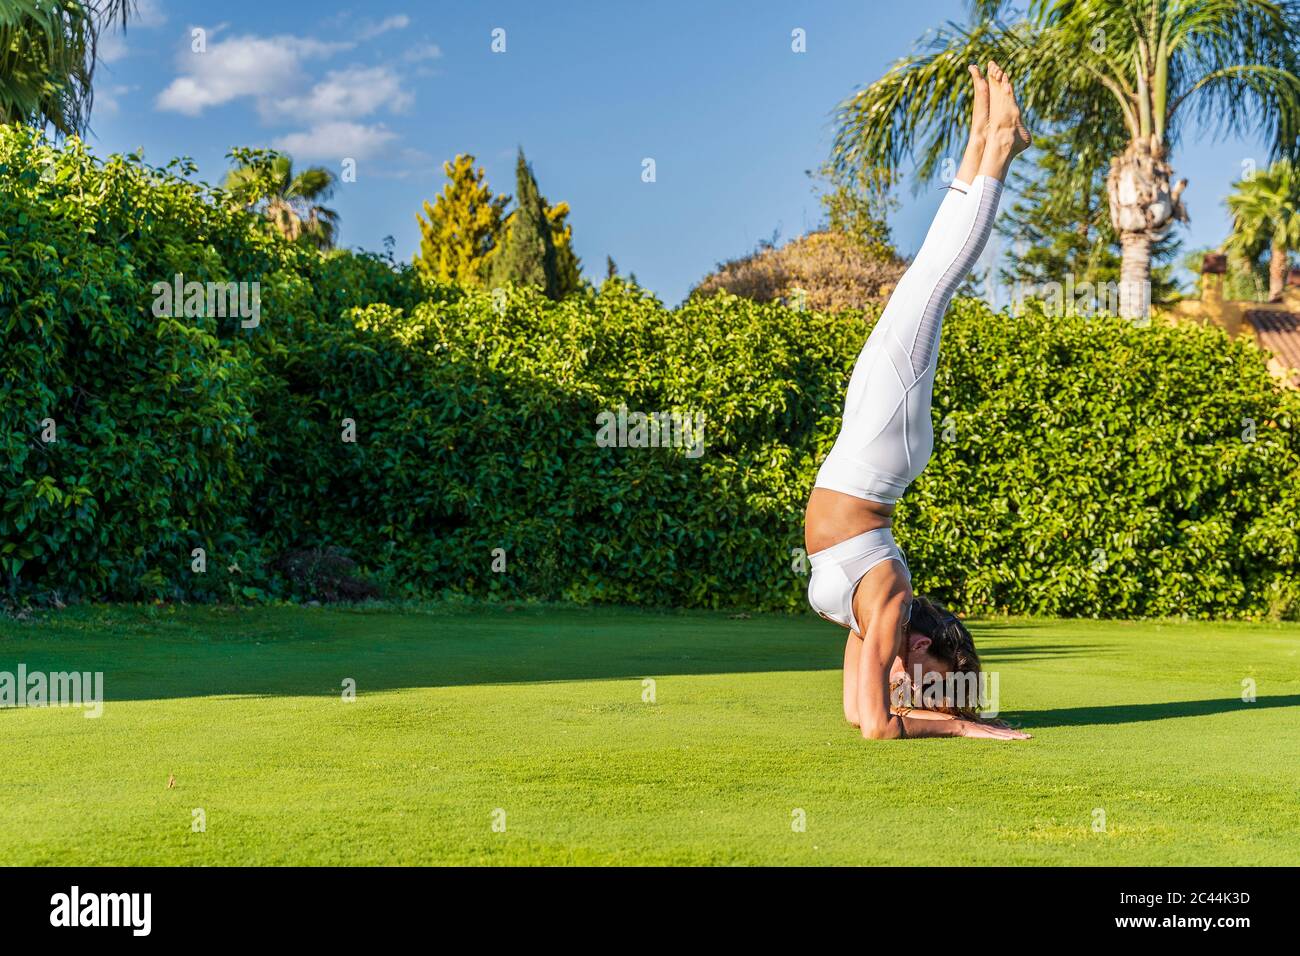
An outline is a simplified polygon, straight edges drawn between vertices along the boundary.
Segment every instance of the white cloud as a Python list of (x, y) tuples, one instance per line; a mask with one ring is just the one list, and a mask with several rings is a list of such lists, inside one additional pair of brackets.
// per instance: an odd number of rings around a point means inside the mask
[(321, 159), (338, 161), (344, 158), (362, 159), (369, 158), (397, 138), (397, 134), (389, 130), (382, 124), (362, 124), (346, 121), (330, 121), (316, 124), (306, 131), (290, 133), (273, 141), (273, 146), (291, 155), (297, 160)]
[(386, 18), (378, 23), (364, 26), (359, 33), (360, 39), (367, 40), (393, 30), (405, 29), (409, 25), (410, 19), (404, 14), (397, 14)]
[(402, 58), (408, 62), (419, 62), (441, 58), (442, 52), (439, 46), (433, 43), (424, 43), (409, 49)]
[(347, 43), (328, 43), (312, 39), (289, 36), (264, 37), (239, 36), (215, 42), (210, 41), (205, 52), (193, 52), (187, 47), (179, 58), (181, 73), (157, 97), (158, 108), (193, 116), (199, 116), (204, 109), (246, 96), (262, 99), (274, 91), (297, 87), (303, 82), (302, 61), (325, 57), (352, 46)]
[[(399, 154), (400, 136), (381, 122), (365, 122), (365, 118), (381, 112), (397, 113), (409, 108), (415, 97), (404, 85), (402, 62), (416, 62), (441, 56), (437, 47), (431, 43), (419, 46), (392, 65), (367, 66), (355, 65), (330, 70), (320, 77), (318, 62), (357, 46), (357, 42), (330, 43), (306, 37), (241, 35), (214, 40), (223, 27), (209, 29), (206, 53), (190, 53), (188, 44), (178, 58), (178, 74), (157, 97), (156, 107), (198, 117), (206, 109), (241, 99), (250, 100), (263, 122), (281, 127), (288, 122), (297, 128), (271, 139), (271, 145), (302, 161), (337, 162), (345, 157), (361, 160), (382, 156), (386, 161)], [(409, 17), (397, 14), (353, 32), (359, 42), (408, 25)]]
[(267, 104), (266, 112), (310, 122), (320, 122), (335, 119), (358, 119), (384, 107), (393, 112), (399, 112), (407, 108), (413, 100), (412, 94), (403, 89), (400, 78), (387, 67), (350, 67), (343, 70), (329, 72), (324, 79), (314, 85), (305, 95), (284, 97)]
[(116, 115), (120, 109), (120, 99), (138, 87), (127, 85), (114, 85), (106, 87), (97, 88), (94, 92), (94, 104), (97, 115)]

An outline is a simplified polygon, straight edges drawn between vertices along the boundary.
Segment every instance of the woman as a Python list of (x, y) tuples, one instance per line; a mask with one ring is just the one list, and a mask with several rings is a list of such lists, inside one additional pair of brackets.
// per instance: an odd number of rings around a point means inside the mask
[(978, 658), (968, 630), (951, 614), (913, 595), (907, 565), (889, 530), (894, 504), (927, 463), (932, 450), (931, 398), (943, 315), (956, 288), (974, 265), (987, 242), (1010, 161), (1031, 144), (1008, 77), (990, 60), (987, 80), (971, 65), (974, 107), (971, 135), (960, 166), (918, 254), (898, 284), (857, 360), (848, 388), (841, 431), (816, 480), (805, 514), (805, 538), (812, 568), (808, 601), (820, 615), (850, 629), (844, 660), (844, 714), (869, 739), (927, 736), (968, 736), (1021, 740), (1029, 735), (975, 718), (973, 709), (958, 710), (950, 699), (945, 708), (910, 709), (907, 701), (891, 701), (891, 688), (907, 687), (910, 673), (943, 677), (979, 670)]

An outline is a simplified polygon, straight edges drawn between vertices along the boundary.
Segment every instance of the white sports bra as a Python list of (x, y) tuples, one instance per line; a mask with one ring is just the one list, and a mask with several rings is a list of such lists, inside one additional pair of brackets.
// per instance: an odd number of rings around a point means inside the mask
[(885, 527), (865, 532), (810, 555), (811, 571), (808, 589), (809, 603), (818, 614), (861, 635), (853, 610), (853, 596), (859, 581), (873, 568), (886, 560), (896, 560), (901, 563), (910, 580), (910, 573), (903, 555), (896, 543), (889, 528)]

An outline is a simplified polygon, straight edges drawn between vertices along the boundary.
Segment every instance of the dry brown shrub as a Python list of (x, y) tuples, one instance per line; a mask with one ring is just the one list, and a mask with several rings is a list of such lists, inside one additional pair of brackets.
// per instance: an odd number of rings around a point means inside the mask
[(722, 291), (761, 302), (778, 301), (797, 306), (801, 297), (806, 308), (831, 312), (882, 305), (907, 266), (894, 254), (884, 254), (849, 236), (833, 231), (817, 231), (795, 239), (778, 248), (767, 248), (726, 263), (699, 283), (691, 292), (692, 296), (708, 297)]

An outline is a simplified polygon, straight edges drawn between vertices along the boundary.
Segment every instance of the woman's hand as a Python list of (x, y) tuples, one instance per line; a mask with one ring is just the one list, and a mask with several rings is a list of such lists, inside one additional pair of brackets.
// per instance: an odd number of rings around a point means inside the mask
[(975, 721), (963, 720), (961, 735), (967, 737), (1004, 740), (1017, 740), (1030, 739), (1032, 735), (1009, 727)]

